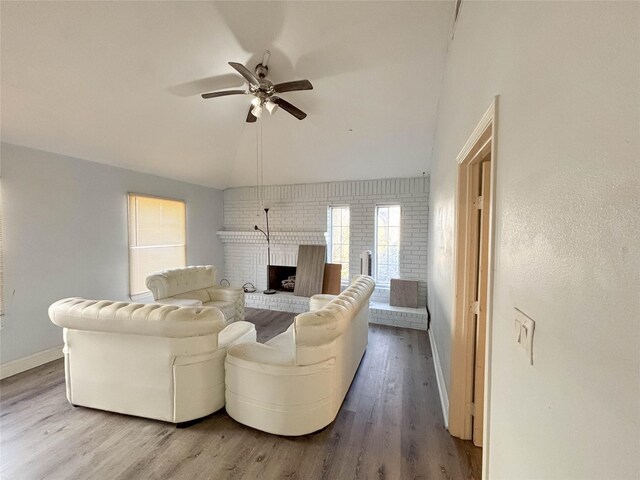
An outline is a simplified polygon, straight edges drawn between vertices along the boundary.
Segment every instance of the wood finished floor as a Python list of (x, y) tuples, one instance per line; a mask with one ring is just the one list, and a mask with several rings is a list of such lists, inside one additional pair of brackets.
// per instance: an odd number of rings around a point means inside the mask
[[(238, 424), (222, 410), (186, 429), (177, 429), (171, 424), (68, 405), (65, 394), (63, 361), (58, 360), (0, 382), (0, 478), (21, 480), (42, 479), (394, 479), (480, 479), (481, 451), (468, 442), (453, 439), (444, 428), (431, 351), (426, 332), (371, 325), (367, 352), (336, 420), (322, 431), (303, 437), (282, 437), (267, 434)], [(247, 320), (256, 323), (259, 341), (264, 341), (285, 330), (293, 320), (294, 314), (247, 309)]]

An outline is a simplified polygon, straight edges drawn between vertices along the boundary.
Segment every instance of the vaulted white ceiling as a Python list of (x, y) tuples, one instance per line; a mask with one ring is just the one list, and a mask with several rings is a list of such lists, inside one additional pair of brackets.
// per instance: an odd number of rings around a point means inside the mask
[(228, 60), (243, 63), (253, 70), (266, 48), (272, 52), (268, 78), (275, 83), (308, 77), (315, 90), (281, 95), (309, 115), (301, 122), (282, 110), (262, 119), (265, 184), (295, 183), (419, 175), (428, 170), (446, 47), (452, 28), (453, 2), (1, 2), (1, 135), (3, 141), (219, 188), (256, 184), (256, 143), (259, 124), (245, 124), (250, 97), (240, 96), (201, 100), (199, 93), (242, 85), (242, 79), (227, 64)]

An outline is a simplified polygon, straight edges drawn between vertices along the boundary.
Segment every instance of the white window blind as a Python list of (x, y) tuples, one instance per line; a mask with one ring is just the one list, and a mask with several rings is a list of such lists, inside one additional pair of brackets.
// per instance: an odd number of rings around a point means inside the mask
[(129, 194), (129, 251), (130, 273), (130, 295), (137, 295), (148, 291), (145, 282), (147, 277), (150, 273), (166, 269), (177, 268), (186, 266), (186, 204), (182, 201), (158, 198), (134, 194)]
[(398, 205), (390, 205), (386, 206), (377, 206), (376, 211), (376, 279), (379, 284), (389, 284), (391, 278), (395, 278), (399, 277), (399, 268), (401, 221), (401, 207)]
[(350, 237), (350, 211), (348, 206), (342, 206), (340, 207), (329, 207), (329, 246), (328, 250), (330, 263), (339, 263), (342, 265), (341, 274), (341, 282), (349, 282), (349, 259)]

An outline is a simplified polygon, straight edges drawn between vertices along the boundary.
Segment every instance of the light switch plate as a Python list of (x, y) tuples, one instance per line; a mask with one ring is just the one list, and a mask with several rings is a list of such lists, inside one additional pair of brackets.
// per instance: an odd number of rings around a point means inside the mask
[(515, 309), (515, 338), (516, 342), (524, 351), (528, 358), (530, 365), (533, 365), (533, 341), (535, 326), (535, 321), (516, 308)]

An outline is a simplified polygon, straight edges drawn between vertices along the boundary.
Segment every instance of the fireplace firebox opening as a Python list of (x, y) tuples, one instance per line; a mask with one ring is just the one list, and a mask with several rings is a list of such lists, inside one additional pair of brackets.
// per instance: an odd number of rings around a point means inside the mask
[(268, 288), (284, 292), (293, 292), (295, 284), (296, 266), (290, 266), (270, 265), (268, 271)]

